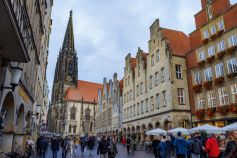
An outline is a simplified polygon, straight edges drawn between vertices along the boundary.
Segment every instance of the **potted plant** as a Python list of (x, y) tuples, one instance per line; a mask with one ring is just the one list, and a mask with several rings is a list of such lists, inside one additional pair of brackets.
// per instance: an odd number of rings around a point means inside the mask
[(216, 110), (222, 114), (222, 115), (226, 115), (229, 111), (229, 109), (228, 105), (224, 105), (222, 106), (218, 106), (218, 110)]
[(212, 117), (216, 111), (216, 107), (211, 107), (206, 109), (206, 114), (210, 117)]
[(222, 77), (219, 77), (214, 80), (214, 84), (217, 85), (222, 84), (224, 81), (224, 76), (220, 76)]
[(193, 86), (193, 90), (197, 93), (201, 92), (202, 88), (202, 84), (197, 84)]
[(206, 89), (210, 89), (212, 85), (212, 80), (208, 81), (205, 81), (203, 84), (204, 88)]
[(195, 114), (198, 119), (202, 120), (205, 116), (205, 109), (200, 109), (196, 111)]
[(217, 55), (218, 59), (222, 59), (222, 57), (227, 53), (225, 52), (227, 51), (223, 50), (217, 53)]
[(226, 52), (229, 54), (232, 54), (234, 51), (235, 53), (235, 51), (237, 47), (236, 45), (234, 46), (230, 46), (232, 47), (227, 48)]
[(227, 78), (230, 79), (235, 77), (236, 75), (237, 77), (237, 72), (232, 72), (228, 74), (227, 73)]
[(199, 67), (201, 67), (205, 65), (205, 60), (202, 60), (198, 62)]
[(215, 58), (215, 56), (213, 55), (211, 56), (206, 59), (208, 63), (212, 63)]
[(202, 40), (205, 45), (208, 41), (208, 38), (205, 38)]
[(230, 110), (233, 112), (237, 112), (237, 103), (231, 103), (230, 106)]
[(222, 30), (218, 30), (217, 32), (217, 36), (219, 36), (224, 32), (223, 28)]

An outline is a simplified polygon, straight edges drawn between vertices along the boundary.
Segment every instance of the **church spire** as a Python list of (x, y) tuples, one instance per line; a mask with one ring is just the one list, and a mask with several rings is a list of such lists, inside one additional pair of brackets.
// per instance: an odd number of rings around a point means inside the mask
[(72, 13), (72, 9), (70, 12), (70, 15), (66, 31), (64, 38), (62, 49), (63, 51), (75, 53), (74, 38), (73, 28)]

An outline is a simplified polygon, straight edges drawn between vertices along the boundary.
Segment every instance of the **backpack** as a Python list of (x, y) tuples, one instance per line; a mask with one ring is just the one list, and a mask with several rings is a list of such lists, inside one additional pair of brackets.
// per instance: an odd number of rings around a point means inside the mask
[(189, 146), (190, 149), (192, 153), (197, 154), (195, 155), (200, 155), (201, 151), (201, 142), (199, 140), (195, 139), (193, 140), (192, 140)]

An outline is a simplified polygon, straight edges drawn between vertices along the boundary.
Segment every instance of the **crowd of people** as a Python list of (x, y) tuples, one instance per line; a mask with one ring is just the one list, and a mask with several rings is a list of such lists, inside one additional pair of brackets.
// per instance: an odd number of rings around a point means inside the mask
[(237, 158), (237, 131), (230, 132), (224, 135), (225, 134), (208, 134), (204, 131), (200, 131), (202, 132), (196, 132), (192, 134), (185, 136), (183, 136), (181, 132), (177, 132), (177, 136), (171, 135), (173, 134), (164, 135), (160, 135), (160, 136), (153, 139), (152, 144), (153, 151), (155, 158), (174, 158), (172, 157), (181, 158)]

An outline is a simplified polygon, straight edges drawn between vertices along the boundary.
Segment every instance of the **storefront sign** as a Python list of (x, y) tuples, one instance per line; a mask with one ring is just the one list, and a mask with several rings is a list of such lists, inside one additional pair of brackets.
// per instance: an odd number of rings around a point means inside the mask
[(19, 87), (19, 94), (26, 103), (28, 103), (29, 99), (28, 95), (27, 95), (21, 87)]

